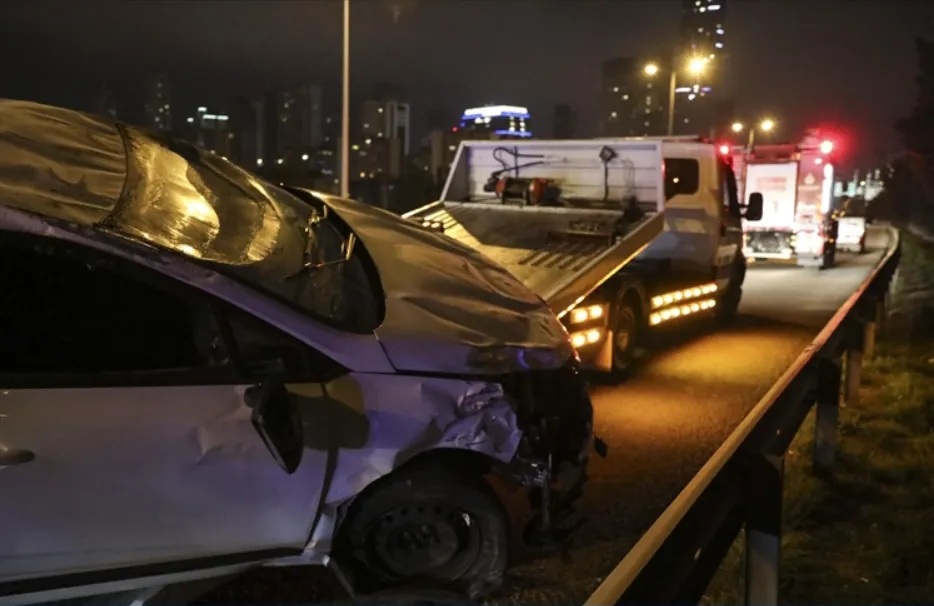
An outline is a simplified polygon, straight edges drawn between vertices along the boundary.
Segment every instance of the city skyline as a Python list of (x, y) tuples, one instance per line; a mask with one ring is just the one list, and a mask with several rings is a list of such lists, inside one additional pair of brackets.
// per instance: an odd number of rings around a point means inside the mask
[[(199, 105), (221, 107), (236, 95), (254, 95), (274, 86), (298, 82), (316, 83), (328, 91), (339, 91), (340, 47), (340, 3), (244, 2), (129, 3), (101, 0), (96, 11), (83, 13), (60, 1), (38, 0), (7, 6), (0, 41), (16, 59), (6, 71), (2, 95), (82, 107), (104, 81), (129, 89), (142, 73), (168, 73), (178, 94), (176, 104), (189, 112)], [(397, 82), (413, 105), (412, 131), (423, 135), (427, 114), (438, 107), (453, 111), (490, 102), (524, 105), (538, 120), (542, 136), (551, 136), (549, 116), (558, 102), (574, 106), (581, 137), (598, 134), (600, 62), (608, 58), (632, 56), (672, 46), (682, 32), (680, 0), (613, 2), (526, 1), (525, 27), (547, 36), (548, 44), (510, 45), (510, 33), (489, 27), (493, 2), (409, 2), (397, 16), (387, 2), (353, 2), (352, 93), (357, 102), (377, 80)], [(887, 5), (839, 2), (794, 2), (742, 2), (730, 7), (728, 34), (734, 55), (722, 87), (726, 97), (736, 97), (735, 118), (748, 123), (768, 114), (780, 121), (779, 133), (796, 133), (816, 123), (830, 124), (850, 137), (847, 162), (872, 163), (897, 145), (890, 118), (905, 114), (912, 98), (913, 37), (932, 21), (934, 10), (928, 3), (898, 2)]]

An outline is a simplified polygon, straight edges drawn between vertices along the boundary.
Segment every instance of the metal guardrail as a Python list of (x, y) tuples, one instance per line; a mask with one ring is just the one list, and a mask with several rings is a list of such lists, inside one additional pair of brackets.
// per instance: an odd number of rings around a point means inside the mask
[(834, 466), (840, 401), (852, 405), (858, 398), (863, 358), (871, 359), (877, 331), (881, 326), (889, 285), (900, 260), (900, 239), (897, 231), (890, 228), (892, 234), (888, 252), (852, 296), (844, 303), (818, 335), (743, 420), (585, 603), (589, 606), (616, 604), (698, 604), (737, 535), (745, 528), (745, 603), (765, 606), (778, 604), (784, 464), (785, 453), (812, 407), (817, 406), (813, 463), (816, 474), (828, 475)]

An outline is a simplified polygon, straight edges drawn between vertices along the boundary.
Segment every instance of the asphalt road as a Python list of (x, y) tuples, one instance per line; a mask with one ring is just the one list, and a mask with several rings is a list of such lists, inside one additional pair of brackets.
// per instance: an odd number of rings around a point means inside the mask
[[(870, 229), (868, 243), (873, 252), (862, 255), (839, 254), (837, 267), (825, 271), (787, 266), (751, 265), (747, 275), (740, 315), (732, 327), (714, 332), (707, 326), (694, 327), (675, 337), (646, 361), (635, 376), (623, 384), (595, 386), (592, 391), (596, 413), (596, 433), (609, 444), (609, 457), (592, 463), (589, 482), (582, 506), (590, 521), (576, 534), (569, 563), (552, 556), (512, 569), (504, 591), (492, 601), (501, 604), (557, 604), (582, 603), (705, 462), (730, 432), (797, 356), (879, 260), (887, 240), (886, 231)], [(346, 599), (329, 578), (309, 571), (259, 571), (201, 601), (211, 603), (290, 603)]]

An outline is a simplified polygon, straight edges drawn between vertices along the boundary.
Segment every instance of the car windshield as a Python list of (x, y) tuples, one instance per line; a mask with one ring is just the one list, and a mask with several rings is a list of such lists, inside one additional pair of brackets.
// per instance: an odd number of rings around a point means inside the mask
[(107, 225), (121, 234), (188, 256), (263, 292), (270, 294), (340, 329), (356, 332), (371, 332), (380, 323), (376, 294), (358, 254), (346, 262), (314, 267), (322, 262), (343, 258), (345, 239), (327, 217), (286, 191), (259, 179), (218, 156), (202, 151), (192, 145), (124, 126), (129, 153), (128, 184), (121, 201)]

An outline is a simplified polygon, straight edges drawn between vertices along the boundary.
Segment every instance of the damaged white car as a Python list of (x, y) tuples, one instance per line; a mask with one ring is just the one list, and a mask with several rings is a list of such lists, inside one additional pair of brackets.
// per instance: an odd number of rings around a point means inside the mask
[[(349, 201), (274, 186), (191, 145), (75, 111), (4, 99), (0, 103), (0, 537), (0, 603), (30, 603), (109, 594), (143, 601), (187, 582), (233, 575), (260, 564), (322, 564), (331, 567), (351, 593), (361, 597), (402, 587), (452, 590), (473, 599), (498, 585), (517, 536), (530, 540), (537, 530), (550, 536), (570, 523), (570, 504), (579, 496), (592, 441), (592, 409), (566, 332), (541, 301), (500, 268), (466, 247), (382, 211)], [(526, 511), (506, 498), (515, 491), (528, 497)]]

